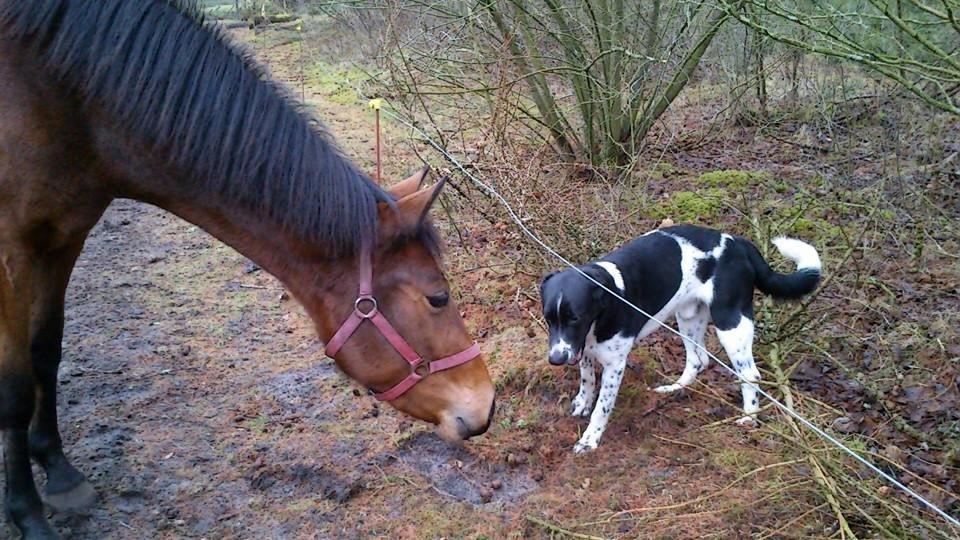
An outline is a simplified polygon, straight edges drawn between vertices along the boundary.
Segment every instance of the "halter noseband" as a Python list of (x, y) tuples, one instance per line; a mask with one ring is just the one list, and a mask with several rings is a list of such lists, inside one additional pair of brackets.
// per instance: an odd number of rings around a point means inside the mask
[(360, 263), (360, 276), (358, 296), (354, 303), (354, 309), (326, 345), (326, 356), (334, 357), (365, 320), (371, 321), (381, 334), (408, 363), (410, 367), (410, 374), (383, 393), (374, 393), (374, 397), (381, 401), (391, 401), (400, 397), (421, 380), (428, 375), (464, 364), (480, 355), (479, 346), (475, 343), (466, 349), (450, 356), (427, 362), (403, 339), (399, 333), (383, 315), (378, 308), (377, 299), (373, 296), (372, 279), (372, 266), (370, 252), (365, 249), (362, 253)]

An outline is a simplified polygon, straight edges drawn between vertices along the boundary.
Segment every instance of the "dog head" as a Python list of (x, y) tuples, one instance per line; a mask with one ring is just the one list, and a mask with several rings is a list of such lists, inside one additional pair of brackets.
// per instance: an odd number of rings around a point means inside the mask
[[(540, 285), (543, 312), (549, 331), (548, 361), (553, 365), (576, 364), (580, 360), (587, 336), (592, 326), (607, 305), (608, 293), (573, 269), (548, 274), (543, 280)], [(588, 265), (580, 269), (604, 285), (610, 276), (595, 266)]]

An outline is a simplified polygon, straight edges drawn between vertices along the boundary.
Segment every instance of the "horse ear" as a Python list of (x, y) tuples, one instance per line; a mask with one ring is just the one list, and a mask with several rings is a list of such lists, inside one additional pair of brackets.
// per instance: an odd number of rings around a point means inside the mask
[(388, 188), (388, 192), (397, 200), (402, 199), (418, 191), (429, 173), (431, 169), (428, 164), (419, 171), (404, 180), (401, 181)]
[(436, 201), (446, 182), (447, 178), (445, 177), (431, 187), (422, 189), (397, 201), (398, 212), (401, 217), (402, 223), (408, 226), (418, 226), (426, 217), (431, 208)]

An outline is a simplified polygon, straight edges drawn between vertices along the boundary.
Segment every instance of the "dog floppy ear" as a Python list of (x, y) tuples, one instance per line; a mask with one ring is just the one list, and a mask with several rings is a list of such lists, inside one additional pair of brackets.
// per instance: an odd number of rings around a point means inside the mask
[(541, 297), (546, 284), (551, 278), (559, 273), (559, 271), (553, 271), (543, 277), (540, 284), (540, 287)]
[[(591, 277), (608, 289), (615, 291), (617, 290), (616, 285), (613, 281), (612, 277), (605, 271), (598, 268), (591, 267), (588, 272)], [(595, 304), (602, 305), (606, 305), (611, 300), (612, 296), (608, 291), (594, 283), (590, 283), (593, 287), (592, 294), (592, 298)]]
[[(600, 287), (593, 284), (594, 288), (592, 294), (593, 299), (594, 303), (599, 304), (604, 304), (608, 301), (611, 296), (607, 291)], [(599, 281), (604, 282), (601, 280), (597, 280)]]

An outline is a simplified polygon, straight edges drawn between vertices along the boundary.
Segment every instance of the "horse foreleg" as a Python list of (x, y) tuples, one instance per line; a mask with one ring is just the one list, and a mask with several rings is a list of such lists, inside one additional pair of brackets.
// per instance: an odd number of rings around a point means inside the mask
[(38, 267), (34, 279), (34, 291), (32, 307), (30, 348), (33, 369), (37, 382), (36, 406), (29, 434), (30, 455), (44, 468), (47, 478), (45, 497), (48, 504), (57, 511), (74, 511), (88, 507), (96, 501), (96, 492), (83, 475), (66, 459), (58, 427), (57, 406), (57, 377), (62, 355), (62, 344), (64, 320), (64, 296), (73, 265), (82, 247), (82, 241), (45, 258)]
[(43, 504), (37, 492), (33, 477), (29, 453), (28, 430), (35, 407), (36, 381), (32, 367), (29, 347), (30, 273), (26, 265), (17, 265), (10, 254), (0, 244), (0, 257), (3, 263), (0, 267), (0, 429), (4, 433), (5, 513), (26, 539), (59, 538), (46, 521), (43, 510)]

